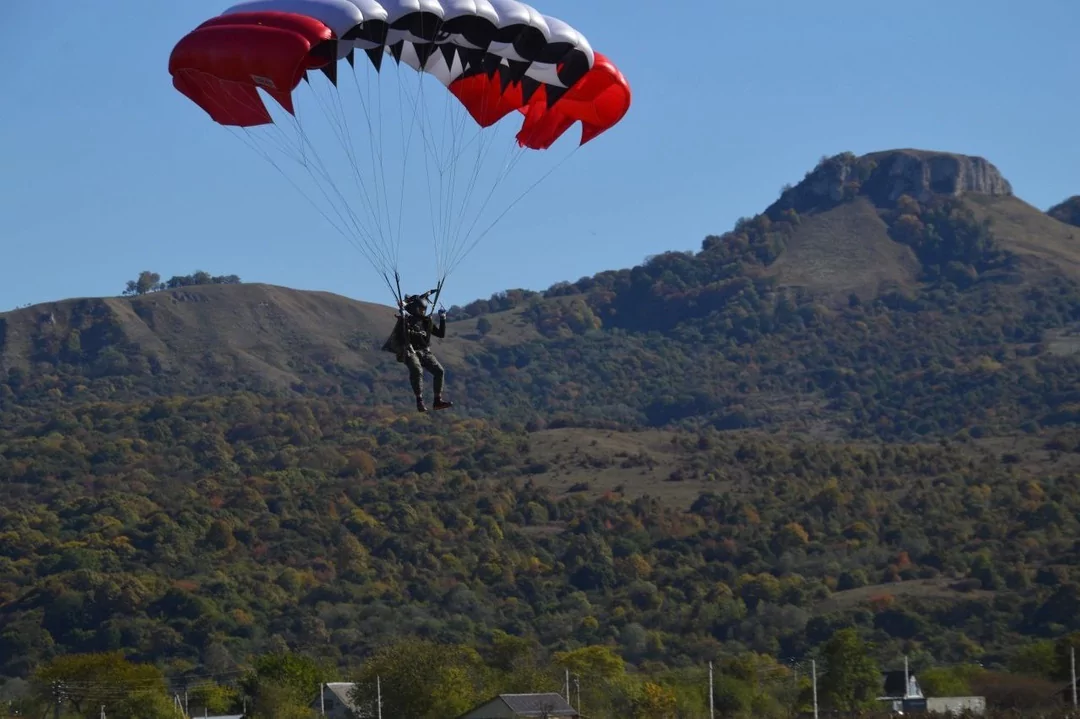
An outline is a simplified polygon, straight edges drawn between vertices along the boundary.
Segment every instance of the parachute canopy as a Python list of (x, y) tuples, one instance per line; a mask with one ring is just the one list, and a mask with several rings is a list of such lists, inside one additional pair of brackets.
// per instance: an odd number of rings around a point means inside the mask
[(274, 121), (259, 95), (260, 88), (292, 115), (294, 111), (292, 92), (311, 70), (320, 70), (335, 84), (341, 59), (353, 65), (359, 49), (379, 72), (385, 55), (437, 78), (461, 104), (480, 127), (488, 127), (516, 110), (524, 116), (516, 142), (529, 149), (547, 149), (577, 121), (582, 125), (581, 144), (585, 144), (618, 123), (630, 108), (631, 91), (620, 70), (569, 24), (515, 0), (251, 0), (233, 6), (189, 33), (176, 44), (168, 63), (174, 86), (223, 126), (254, 127)]

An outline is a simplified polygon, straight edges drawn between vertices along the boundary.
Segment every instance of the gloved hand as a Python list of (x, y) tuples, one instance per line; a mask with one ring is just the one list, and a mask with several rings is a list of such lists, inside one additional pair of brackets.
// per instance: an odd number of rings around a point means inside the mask
[(440, 320), (442, 320), (446, 318), (446, 314), (447, 314), (445, 309), (440, 309), (438, 312), (438, 316)]

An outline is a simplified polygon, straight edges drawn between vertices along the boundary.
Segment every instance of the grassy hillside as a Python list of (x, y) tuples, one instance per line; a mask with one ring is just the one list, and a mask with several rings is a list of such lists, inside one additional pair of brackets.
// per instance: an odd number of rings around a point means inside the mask
[[(856, 626), (883, 659), (907, 653), (918, 666), (957, 661), (1014, 669), (1080, 625), (1076, 535), (1080, 506), (1080, 289), (1074, 227), (1023, 202), (978, 158), (908, 151), (828, 158), (763, 213), (740, 220), (730, 232), (706, 238), (699, 253), (664, 253), (641, 265), (534, 292), (511, 291), (452, 310), (451, 337), (436, 348), (449, 371), (455, 410), (423, 417), (412, 410), (404, 369), (378, 348), (393, 325), (392, 310), (336, 296), (261, 285), (185, 286), (132, 297), (62, 301), (0, 314), (0, 674), (23, 675), (55, 653), (117, 650), (171, 667), (231, 667), (257, 653), (291, 645), (340, 665), (364, 656), (380, 641), (411, 634), (486, 647), (493, 629), (530, 636), (547, 652), (606, 643), (639, 668), (676, 668), (722, 655), (813, 656), (838, 627)], [(1058, 664), (1036, 671), (1057, 680)]]

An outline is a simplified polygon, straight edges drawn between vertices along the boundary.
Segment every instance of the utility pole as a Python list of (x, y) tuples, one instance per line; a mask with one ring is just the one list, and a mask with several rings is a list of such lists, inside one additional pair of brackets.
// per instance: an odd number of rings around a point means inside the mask
[(382, 719), (382, 711), (381, 688), (381, 679), (377, 674), (377, 719)]
[(710, 719), (715, 719), (714, 696), (714, 681), (713, 662), (709, 661), (709, 705)]
[(570, 691), (570, 675), (568, 667), (565, 671), (565, 678), (564, 682), (565, 694), (568, 705), (572, 702), (572, 699)]
[(818, 707), (817, 684), (816, 664), (816, 660), (812, 660), (812, 677), (813, 699), (813, 709), (814, 719), (818, 719)]
[(325, 682), (320, 684), (320, 716), (325, 716)]
[(1075, 647), (1070, 647), (1071, 679), (1072, 701), (1075, 710), (1077, 706), (1078, 701), (1077, 692), (1077, 679), (1076, 670)]
[(582, 704), (581, 696), (580, 677), (575, 674), (574, 681), (577, 692), (578, 703), (577, 704), (577, 711), (580, 716), (583, 713), (581, 708)]

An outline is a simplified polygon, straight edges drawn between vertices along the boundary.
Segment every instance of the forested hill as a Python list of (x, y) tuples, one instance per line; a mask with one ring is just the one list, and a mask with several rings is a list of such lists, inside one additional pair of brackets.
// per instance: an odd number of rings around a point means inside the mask
[[(1077, 384), (1074, 326), (1080, 315), (1078, 228), (1023, 203), (991, 164), (982, 159), (914, 150), (828, 158), (762, 213), (739, 221), (729, 233), (706, 238), (699, 253), (665, 253), (635, 268), (602, 273), (538, 293), (511, 291), (451, 311), (450, 339), (438, 345), (461, 413), (531, 426), (566, 424), (613, 427), (755, 428), (796, 427), (860, 438), (907, 439), (1005, 432), (1029, 422), (1053, 426), (1071, 417), (1069, 388)], [(113, 399), (245, 389), (298, 396), (337, 396), (365, 406), (412, 406), (401, 366), (378, 349), (392, 326), (392, 310), (327, 294), (229, 282), (159, 289), (128, 298), (65, 301), (0, 314), (0, 407), (63, 399)]]
[[(331, 295), (240, 282), (238, 277), (138, 278), (123, 297), (65, 300), (0, 314), (0, 675), (29, 676), (56, 654), (117, 650), (176, 675), (233, 676), (257, 654), (287, 647), (322, 658), (343, 674), (381, 643), (412, 635), (473, 646), (497, 664), (496, 629), (529, 639), (530, 661), (546, 668), (557, 652), (605, 644), (640, 672), (676, 686), (673, 670), (710, 659), (815, 658), (838, 628), (854, 626), (886, 666), (906, 652), (916, 667), (970, 663), (1061, 679), (1064, 636), (1080, 630), (1077, 524), (1080, 513), (1080, 337), (1080, 244), (1063, 208), (1045, 213), (1023, 202), (989, 161), (958, 155), (905, 150), (827, 158), (769, 207), (689, 253), (664, 253), (635, 268), (606, 272), (536, 293), (514, 290), (452, 310), (448, 339), (435, 349), (448, 368), (454, 410), (421, 417), (412, 409), (404, 368), (378, 349), (393, 325), (392, 309)], [(768, 711), (749, 672), (745, 686), (729, 686), (731, 702)]]

